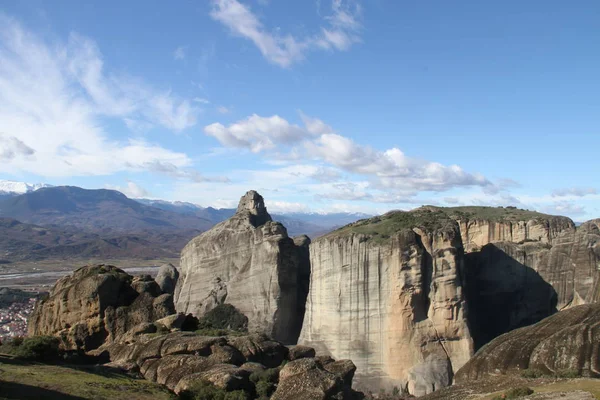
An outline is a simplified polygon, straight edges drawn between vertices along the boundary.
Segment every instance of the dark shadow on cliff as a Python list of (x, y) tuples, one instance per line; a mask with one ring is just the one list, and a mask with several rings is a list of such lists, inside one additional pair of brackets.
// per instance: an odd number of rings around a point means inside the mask
[(33, 386), (12, 382), (7, 382), (0, 380), (0, 398), (7, 399), (26, 399), (71, 400), (85, 399), (82, 397), (74, 396), (49, 389)]
[(466, 254), (466, 297), (468, 304), (468, 322), (476, 350), (496, 337), (511, 330), (535, 323), (557, 312), (557, 294), (553, 287), (547, 282), (534, 270), (512, 257), (500, 247), (494, 244), (488, 244), (478, 252)]

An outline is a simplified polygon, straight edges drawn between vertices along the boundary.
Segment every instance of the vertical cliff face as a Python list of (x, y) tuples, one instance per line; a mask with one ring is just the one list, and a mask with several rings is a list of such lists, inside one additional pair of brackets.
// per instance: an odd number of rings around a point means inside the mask
[(575, 229), (565, 230), (553, 237), (552, 243), (530, 242), (519, 244), (507, 242), (489, 243), (480, 250), (467, 255), (467, 298), (470, 305), (470, 314), (472, 331), (477, 348), (501, 334), (539, 321), (558, 311), (577, 305), (595, 303), (600, 299), (600, 231), (594, 222), (590, 221)]
[(219, 304), (228, 303), (233, 305), (249, 318), (249, 331), (265, 333), (285, 343), (296, 343), (300, 331), (304, 310), (310, 266), (307, 259), (308, 238), (299, 238), (296, 243), (287, 234), (285, 227), (277, 222), (273, 222), (265, 207), (263, 198), (257, 192), (251, 191), (242, 197), (235, 215), (192, 240), (184, 248), (181, 255), (180, 274), (175, 292), (176, 309), (181, 312), (202, 315)]
[(392, 213), (347, 227), (314, 241), (310, 247), (311, 271), (310, 288), (300, 342), (337, 357), (351, 358), (357, 366), (357, 382), (361, 387), (374, 388), (396, 386), (406, 388), (413, 394), (421, 395), (448, 385), (452, 382), (453, 373), (469, 359), (473, 350), (472, 340), (467, 326), (465, 301), (463, 293), (463, 248), (457, 223), (434, 211), (422, 210), (415, 213)]

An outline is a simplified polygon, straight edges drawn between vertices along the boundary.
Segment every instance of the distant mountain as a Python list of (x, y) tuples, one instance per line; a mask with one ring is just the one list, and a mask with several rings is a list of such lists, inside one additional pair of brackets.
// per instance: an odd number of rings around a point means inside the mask
[[(82, 258), (153, 258), (176, 257), (187, 242), (202, 232), (234, 215), (236, 209), (217, 209), (210, 207), (202, 207), (192, 203), (142, 199), (133, 200), (118, 191), (102, 189), (91, 190), (70, 186), (31, 185), (17, 182), (1, 181), (5, 190), (0, 197), (0, 263), (28, 260)], [(336, 228), (366, 216), (365, 214), (338, 213), (331, 214), (291, 213), (280, 214), (274, 213), (271, 217), (285, 225), (290, 236), (306, 234), (312, 238), (325, 234)]]
[(28, 193), (45, 187), (52, 187), (51, 185), (40, 183), (31, 184), (29, 183), (21, 182), (6, 180), (0, 180), (0, 195), (16, 195)]
[(0, 218), (0, 264), (12, 262), (49, 259), (92, 258), (114, 259), (119, 258), (138, 258), (145, 259), (178, 257), (180, 249), (184, 246), (187, 241), (200, 232), (190, 232), (186, 235), (176, 235), (172, 234), (164, 235), (127, 235), (102, 237), (96, 234), (83, 232), (77, 229), (61, 229), (57, 227), (44, 227), (24, 223), (8, 218)]
[(89, 190), (71, 186), (60, 186), (56, 187), (47, 187), (16, 196), (0, 200), (0, 217), (13, 218), (23, 222), (46, 226), (73, 227), (89, 232), (106, 234), (111, 233), (142, 232), (147, 230), (162, 232), (179, 232), (189, 230), (197, 230), (202, 231), (211, 227), (213, 223), (206, 219), (173, 212), (145, 205), (128, 198), (118, 191), (102, 189), (94, 190)]
[[(273, 219), (283, 224), (287, 228), (289, 236), (296, 236), (301, 234), (305, 234), (313, 238), (327, 233), (337, 228), (358, 220), (371, 217), (372, 215), (361, 213), (298, 213), (270, 213)], [(209, 220), (214, 224), (221, 222), (229, 218), (235, 214), (236, 209), (232, 208), (227, 208), (217, 209), (210, 207), (205, 208), (195, 204), (186, 202), (171, 202), (162, 200), (136, 199), (138, 202), (165, 210), (187, 215), (192, 215)]]

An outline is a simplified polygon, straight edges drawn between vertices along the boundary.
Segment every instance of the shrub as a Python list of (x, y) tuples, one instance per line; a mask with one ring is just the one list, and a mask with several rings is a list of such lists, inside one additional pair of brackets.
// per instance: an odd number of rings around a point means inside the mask
[(257, 382), (255, 387), (256, 393), (259, 399), (269, 399), (272, 394), (275, 390), (275, 385), (269, 382), (260, 380), (262, 381)]
[(534, 392), (531, 388), (525, 387), (516, 387), (518, 388), (513, 388), (509, 390), (502, 395), (494, 397), (492, 400), (505, 400), (516, 399), (533, 394)]
[(21, 359), (34, 361), (49, 362), (56, 361), (61, 356), (60, 341), (58, 338), (50, 336), (34, 336), (23, 339), (24, 338), (15, 338), (9, 343), (3, 346), (2, 345), (2, 350)]
[(203, 381), (198, 381), (190, 386), (190, 388), (180, 393), (179, 398), (183, 400), (248, 400), (250, 398), (246, 392), (240, 390), (228, 392), (222, 389), (216, 387), (209, 382)]
[(251, 374), (249, 378), (251, 382), (256, 383), (260, 381), (263, 381), (271, 383), (278, 383), (279, 379), (279, 368), (272, 368), (261, 371), (256, 371)]
[(234, 331), (247, 332), (248, 318), (232, 305), (228, 304), (220, 304), (200, 318), (198, 322), (198, 330), (209, 329), (225, 329)]
[(564, 369), (566, 370), (560, 370), (555, 373), (556, 377), (561, 378), (567, 378), (571, 379), (575, 378), (580, 377), (580, 374), (578, 370), (568, 369)]
[(526, 370), (522, 370), (520, 375), (525, 378), (530, 379), (540, 378), (541, 377), (545, 375), (543, 371), (536, 369), (524, 369)]

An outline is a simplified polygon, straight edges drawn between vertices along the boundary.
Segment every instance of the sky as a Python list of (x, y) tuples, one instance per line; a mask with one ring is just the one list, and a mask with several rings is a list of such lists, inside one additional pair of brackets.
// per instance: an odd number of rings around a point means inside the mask
[(269, 210), (280, 212), (349, 212), (382, 213), (392, 209), (412, 209), (424, 204), (514, 206), (568, 216), (578, 221), (600, 217), (600, 179), (597, 168), (600, 145), (600, 4), (597, 0), (569, 2), (555, 0), (507, 1), (304, 0), (105, 1), (101, 2), (22, 0), (0, 0), (0, 179), (120, 190), (129, 196), (192, 202), (203, 206), (232, 207), (247, 190), (255, 189), (265, 197)]

